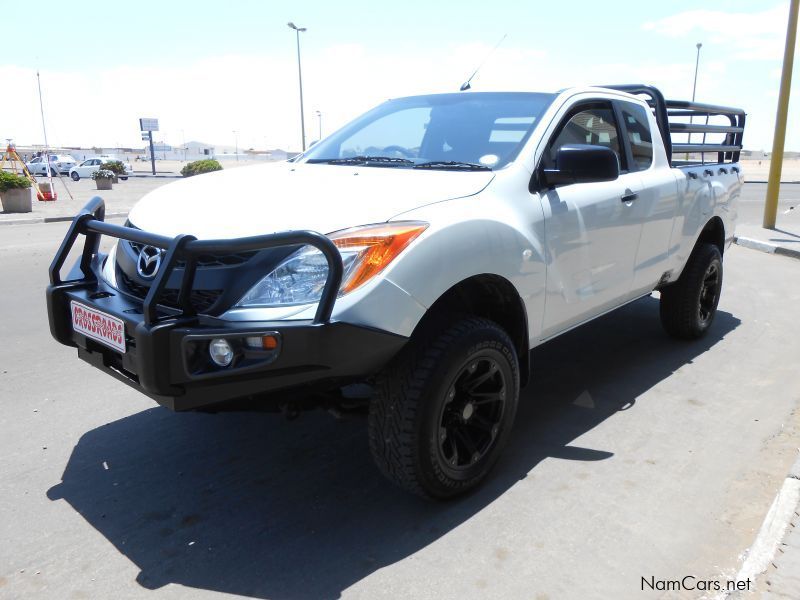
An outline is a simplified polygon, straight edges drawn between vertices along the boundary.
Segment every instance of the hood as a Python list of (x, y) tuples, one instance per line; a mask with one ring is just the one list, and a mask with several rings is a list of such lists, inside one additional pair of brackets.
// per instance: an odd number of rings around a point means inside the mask
[(192, 177), (160, 187), (143, 197), (129, 213), (130, 223), (141, 229), (168, 236), (190, 234), (200, 239), (231, 238), (302, 229), (328, 233), (354, 226), (384, 222), (401, 213), (432, 203), (473, 195), (485, 188), (495, 175), (489, 171), (461, 172), (314, 164), (274, 163), (236, 168)]

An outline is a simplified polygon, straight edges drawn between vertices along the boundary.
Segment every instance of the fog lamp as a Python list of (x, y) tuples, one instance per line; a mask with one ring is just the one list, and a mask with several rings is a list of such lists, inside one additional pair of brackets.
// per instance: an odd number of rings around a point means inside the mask
[(233, 349), (227, 340), (223, 339), (212, 339), (209, 345), (209, 354), (213, 362), (220, 367), (226, 367), (230, 365), (233, 359), (234, 355)]

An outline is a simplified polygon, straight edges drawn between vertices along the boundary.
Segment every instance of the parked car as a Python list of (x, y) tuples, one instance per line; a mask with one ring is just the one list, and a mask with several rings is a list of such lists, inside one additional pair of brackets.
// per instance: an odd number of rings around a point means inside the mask
[(111, 154), (102, 154), (97, 156), (105, 161), (103, 162), (117, 161), (122, 163), (125, 169), (126, 173), (131, 175), (133, 174), (133, 170), (132, 166), (127, 160), (124, 156), (122, 156)]
[[(378, 106), (305, 152), (298, 161), (203, 174), (158, 188), (139, 201), (124, 225), (103, 223), (104, 203), (97, 197), (76, 218), (51, 267), (47, 301), (51, 331), (58, 342), (78, 348), (78, 357), (174, 410), (277, 409), (291, 415), (302, 409), (367, 410), (370, 450), (381, 472), (404, 488), (426, 497), (449, 498), (473, 489), (487, 476), (509, 440), (521, 390), (531, 379), (530, 350), (626, 303), (660, 292), (660, 321), (669, 335), (686, 340), (701, 338), (712, 326), (723, 286), (723, 256), (733, 239), (743, 178), (738, 164), (745, 118), (743, 110), (684, 101), (666, 101), (655, 87), (634, 85), (543, 93), (456, 93), (395, 99)], [(83, 257), (63, 279), (59, 271), (79, 234), (86, 236)], [(119, 239), (107, 255), (98, 251), (100, 234)]]
[[(49, 156), (49, 163), (52, 176), (57, 176), (57, 174), (68, 174), (71, 168), (76, 165), (75, 159), (69, 155), (60, 155), (54, 154)], [(33, 175), (48, 175), (48, 161), (45, 155), (40, 157), (34, 157), (25, 165)]]
[[(92, 174), (100, 169), (102, 164), (116, 159), (97, 157), (93, 157), (83, 161), (78, 165), (71, 168), (69, 172), (70, 177), (75, 181), (78, 181), (82, 178), (91, 178)], [(126, 173), (131, 173), (132, 171), (129, 164), (123, 163), (125, 166)], [(126, 176), (120, 176), (120, 179), (127, 180), (129, 176), (125, 175)]]

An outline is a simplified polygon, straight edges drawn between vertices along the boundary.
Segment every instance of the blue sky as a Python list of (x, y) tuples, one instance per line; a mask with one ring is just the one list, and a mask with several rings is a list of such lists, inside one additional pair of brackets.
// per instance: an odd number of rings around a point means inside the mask
[[(0, 112), (0, 137), (13, 137), (21, 144), (42, 142), (36, 95), (35, 69), (42, 71), (50, 143), (140, 145), (136, 119), (140, 116), (160, 117), (164, 141), (177, 145), (190, 138), (230, 146), (237, 130), (241, 147), (299, 147), (298, 103), (294, 33), (285, 24), (290, 20), (309, 29), (301, 36), (308, 140), (316, 139), (319, 122), (314, 111), (322, 111), (323, 129), (328, 132), (389, 96), (455, 90), (504, 34), (507, 38), (474, 80), (473, 89), (556, 89), (577, 84), (644, 81), (662, 87), (668, 97), (688, 98), (691, 94), (696, 42), (702, 42), (697, 100), (743, 106), (749, 115), (745, 146), (770, 149), (788, 7), (786, 1), (666, 2), (443, 2), (262, 2), (234, 0), (227, 2), (142, 2), (59, 12), (53, 18), (31, 19), (23, 2), (4, 6), (0, 79), (14, 95)], [(800, 150), (800, 130), (790, 125), (786, 148)], [(791, 104), (790, 124), (797, 122), (798, 91)], [(795, 66), (795, 89), (800, 84)]]

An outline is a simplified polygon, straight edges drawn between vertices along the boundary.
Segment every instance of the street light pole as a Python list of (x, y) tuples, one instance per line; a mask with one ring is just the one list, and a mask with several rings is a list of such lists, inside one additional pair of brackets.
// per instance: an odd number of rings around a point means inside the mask
[(318, 140), (322, 140), (322, 115), (321, 111), (317, 110), (316, 113), (318, 117), (319, 123), (319, 135)]
[[(697, 50), (696, 59), (693, 87), (692, 96), (692, 102), (695, 102), (697, 81), (698, 76), (699, 64), (700, 49), (702, 48), (702, 43), (698, 42), (696, 45)], [(691, 134), (689, 132), (687, 142), (691, 145)], [(693, 123), (693, 116), (690, 116), (690, 124)], [(688, 161), (688, 152), (686, 158)], [(701, 159), (703, 156), (701, 153)]]
[(301, 135), (301, 143), (303, 153), (306, 149), (306, 143), (304, 123), (303, 93), (301, 63), (299, 34), (308, 30), (304, 27), (297, 27), (293, 22), (289, 22), (287, 25), (296, 32), (297, 53), (300, 103)]
[(700, 49), (702, 48), (702, 43), (697, 43), (696, 46), (697, 50), (696, 61), (696, 66), (695, 68), (694, 79), (692, 97), (692, 101), (695, 101), (697, 81), (699, 64)]
[(238, 148), (238, 131), (233, 129), (233, 133), (235, 137), (235, 153), (237, 162), (239, 161)]

